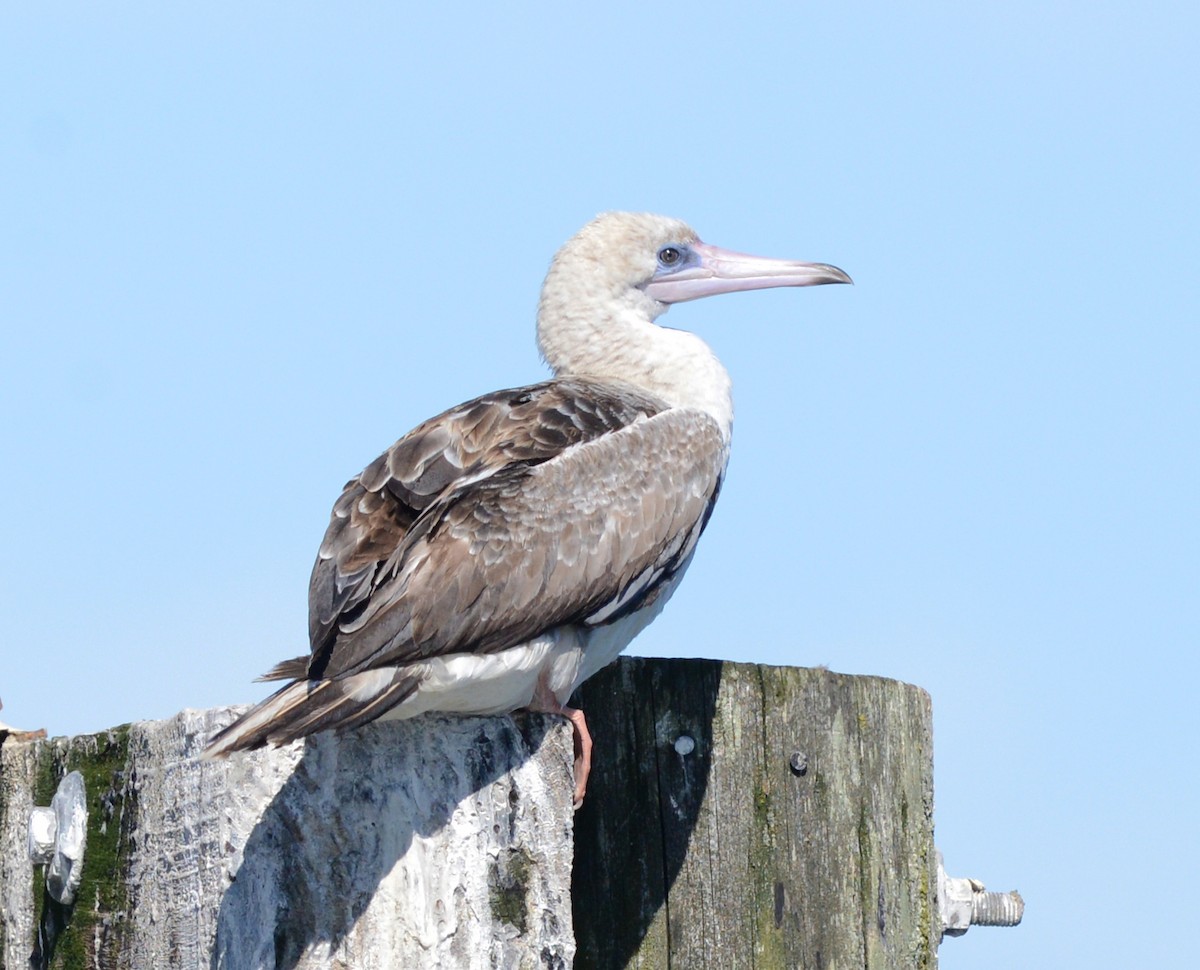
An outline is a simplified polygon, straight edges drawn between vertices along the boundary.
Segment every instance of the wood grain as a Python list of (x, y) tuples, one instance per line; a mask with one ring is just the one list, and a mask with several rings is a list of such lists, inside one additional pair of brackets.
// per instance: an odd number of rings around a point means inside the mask
[(931, 711), (928, 696), (916, 687), (879, 678), (841, 675), (822, 670), (701, 661), (624, 658), (586, 683), (575, 700), (585, 709), (597, 743), (587, 802), (576, 817), (576, 859), (573, 894), (578, 968), (932, 968), (936, 966)]

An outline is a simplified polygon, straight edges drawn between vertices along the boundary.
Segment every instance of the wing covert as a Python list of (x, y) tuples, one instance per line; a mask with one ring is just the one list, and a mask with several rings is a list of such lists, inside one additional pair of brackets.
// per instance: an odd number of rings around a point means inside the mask
[(450, 491), (418, 519), (404, 543), (403, 552), (359, 614), (344, 617), (320, 668), (325, 677), (447, 653), (503, 650), (562, 623), (600, 623), (621, 612), (690, 555), (717, 493), (728, 447), (714, 421), (701, 411), (674, 409), (636, 421), (615, 432), (584, 442), (538, 465), (510, 465), (490, 477)]
[(476, 483), (545, 463), (572, 446), (618, 430), (636, 420), (659, 413), (666, 405), (631, 385), (564, 378), (482, 396), (428, 420), (400, 439), (346, 486), (336, 503), (311, 576), (309, 626), (312, 661), (310, 676), (318, 676), (343, 626), (358, 622), (387, 582), (394, 580), (412, 528), (428, 509)]

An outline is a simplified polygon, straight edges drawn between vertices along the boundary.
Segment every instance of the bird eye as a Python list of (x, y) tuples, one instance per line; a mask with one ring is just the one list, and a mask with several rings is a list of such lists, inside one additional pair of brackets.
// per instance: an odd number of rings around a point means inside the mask
[(658, 261), (662, 266), (669, 267), (678, 264), (682, 257), (682, 255), (679, 249), (671, 246), (668, 246), (661, 249), (658, 253)]

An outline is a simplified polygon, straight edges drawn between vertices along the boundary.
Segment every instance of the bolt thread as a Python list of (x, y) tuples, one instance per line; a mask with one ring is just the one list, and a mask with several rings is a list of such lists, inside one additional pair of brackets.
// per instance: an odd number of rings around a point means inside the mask
[(992, 892), (977, 892), (973, 894), (971, 924), (983, 926), (1016, 926), (1021, 922), (1025, 903), (1017, 890), (1008, 893)]

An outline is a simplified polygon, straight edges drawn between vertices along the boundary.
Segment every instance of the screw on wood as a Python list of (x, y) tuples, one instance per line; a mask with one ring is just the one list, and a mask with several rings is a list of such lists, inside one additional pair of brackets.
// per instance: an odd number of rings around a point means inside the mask
[(798, 750), (793, 752), (789, 760), (789, 767), (793, 774), (797, 776), (802, 776), (806, 774), (808, 767), (808, 763), (807, 756), (802, 752)]
[(1024, 901), (1016, 890), (1007, 893), (987, 892), (980, 881), (968, 878), (953, 878), (946, 875), (940, 850), (937, 854), (937, 874), (938, 906), (941, 919), (943, 936), (962, 936), (971, 925), (992, 926), (1017, 926), (1023, 917)]
[(82, 873), (82, 862), (86, 844), (87, 816), (86, 793), (83, 777), (77, 770), (67, 774), (61, 781), (49, 807), (36, 807), (31, 810), (28, 827), (28, 852), (32, 865), (46, 865), (46, 888), (53, 899), (66, 905), (73, 904)]

